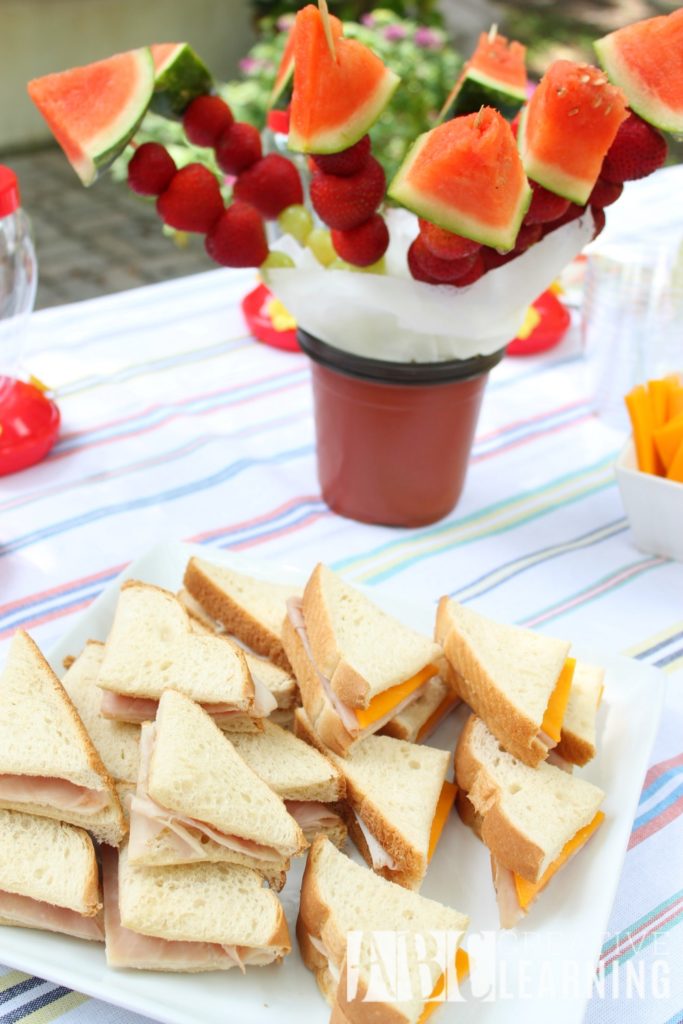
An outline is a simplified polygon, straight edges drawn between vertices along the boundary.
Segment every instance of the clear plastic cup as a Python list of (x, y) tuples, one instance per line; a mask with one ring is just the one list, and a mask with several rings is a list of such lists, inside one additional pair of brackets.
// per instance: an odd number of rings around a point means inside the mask
[(311, 358), (317, 446), (318, 473), (324, 500), (336, 512), (351, 519), (378, 524), (408, 527), (427, 525), (444, 517), (455, 507), (463, 488), (481, 402), (489, 370), (503, 358), (504, 350), (485, 356), (435, 363), (402, 363), (371, 359), (342, 351), (299, 329), (298, 336), (301, 347)]
[(628, 420), (623, 397), (636, 384), (683, 369), (683, 247), (670, 243), (662, 246), (647, 244), (622, 244), (591, 253), (588, 259), (582, 308), (582, 337), (594, 410), (608, 424), (618, 429), (628, 430)]

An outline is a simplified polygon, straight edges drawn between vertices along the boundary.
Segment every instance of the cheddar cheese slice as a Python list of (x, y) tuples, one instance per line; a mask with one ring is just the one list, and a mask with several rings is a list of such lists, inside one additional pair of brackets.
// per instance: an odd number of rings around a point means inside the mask
[(680, 445), (683, 441), (683, 413), (680, 413), (654, 432), (654, 440), (657, 451), (665, 469), (669, 469)]
[(658, 457), (653, 438), (653, 423), (652, 410), (647, 389), (642, 385), (637, 385), (625, 396), (625, 400), (632, 426), (638, 469), (643, 472), (652, 473), (657, 473)]
[(453, 693), (449, 693), (425, 721), (420, 728), (416, 737), (416, 742), (421, 743), (423, 738), (429, 734), (436, 723), (447, 714), (450, 709), (459, 703), (460, 698)]
[(358, 723), (363, 730), (383, 718), (429, 679), (438, 673), (438, 668), (434, 664), (429, 664), (415, 675), (405, 681), (382, 692), (374, 697), (366, 708), (356, 708), (355, 712)]
[[(443, 1000), (439, 999), (444, 987), (444, 976), (442, 973), (437, 980), (427, 1003), (418, 1021), (418, 1024), (424, 1024), (432, 1015), (437, 1008), (442, 1004)], [(470, 963), (468, 953), (459, 947), (456, 952), (455, 964), (457, 981), (460, 985), (470, 972)]]
[(678, 448), (667, 470), (667, 479), (680, 483), (683, 483), (683, 436)]
[(445, 780), (437, 804), (431, 828), (427, 858), (429, 862), (432, 857), (448, 817), (452, 809), (457, 793), (457, 786)]
[(541, 878), (536, 882), (530, 882), (518, 875), (514, 875), (515, 884), (518, 900), (521, 907), (526, 910), (540, 892), (547, 884), (553, 875), (583, 846), (602, 823), (605, 817), (604, 812), (598, 811), (590, 823), (578, 831), (565, 846), (558, 857), (549, 866)]
[(562, 724), (569, 699), (572, 681), (577, 661), (573, 658), (567, 658), (565, 662), (547, 706), (542, 723), (542, 731), (556, 742), (560, 742), (561, 736)]

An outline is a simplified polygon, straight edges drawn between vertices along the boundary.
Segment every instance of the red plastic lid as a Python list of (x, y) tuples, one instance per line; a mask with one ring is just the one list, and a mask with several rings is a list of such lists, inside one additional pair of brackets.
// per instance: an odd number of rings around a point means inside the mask
[(561, 341), (571, 322), (571, 317), (568, 310), (552, 291), (548, 290), (541, 295), (532, 305), (540, 315), (540, 321), (525, 339), (516, 338), (507, 346), (507, 354), (514, 356), (536, 355), (553, 347)]
[(270, 130), (276, 133), (288, 134), (289, 130), (290, 117), (289, 110), (269, 110), (267, 118), (267, 125)]
[(241, 306), (248, 327), (253, 336), (262, 342), (274, 348), (286, 351), (296, 352), (300, 351), (295, 329), (280, 331), (276, 330), (271, 319), (268, 314), (268, 304), (274, 296), (264, 284), (260, 284), (243, 298)]
[(60, 415), (56, 404), (34, 385), (10, 378), (0, 376), (0, 476), (12, 473), (32, 465), (41, 460), (53, 446), (59, 435)]
[(8, 216), (16, 211), (20, 205), (20, 197), (18, 181), (16, 174), (8, 167), (0, 164), (0, 217)]

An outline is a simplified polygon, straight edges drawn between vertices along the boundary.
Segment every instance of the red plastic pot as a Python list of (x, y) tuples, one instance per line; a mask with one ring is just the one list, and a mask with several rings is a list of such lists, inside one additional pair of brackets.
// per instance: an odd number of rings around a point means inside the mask
[(349, 518), (369, 523), (407, 527), (423, 526), (443, 518), (455, 507), (463, 488), (481, 402), (489, 370), (503, 358), (504, 349), (487, 356), (433, 363), (398, 363), (372, 359), (344, 352), (299, 329), (299, 344), (312, 360), (312, 376), (317, 444), (318, 474), (324, 500), (333, 511)]

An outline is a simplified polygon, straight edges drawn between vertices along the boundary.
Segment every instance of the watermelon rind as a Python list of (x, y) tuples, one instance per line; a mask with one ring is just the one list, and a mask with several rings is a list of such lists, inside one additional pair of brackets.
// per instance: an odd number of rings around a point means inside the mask
[(640, 117), (659, 130), (677, 135), (683, 134), (683, 108), (675, 109), (660, 100), (641, 84), (633, 70), (629, 68), (619, 49), (618, 40), (618, 32), (613, 32), (594, 42), (594, 47), (600, 63), (612, 83), (622, 89), (628, 100), (630, 108)]
[(353, 117), (334, 128), (304, 136), (298, 132), (295, 125), (290, 122), (290, 127), (287, 144), (289, 149), (300, 153), (329, 154), (341, 152), (358, 142), (368, 131), (378, 118), (390, 101), (400, 82), (400, 77), (389, 68), (385, 68), (384, 74), (364, 104), (354, 112)]
[(595, 185), (595, 180), (588, 180), (568, 174), (555, 165), (550, 165), (530, 154), (526, 145), (526, 130), (528, 107), (524, 107), (520, 116), (517, 139), (518, 148), (527, 177), (544, 188), (578, 205), (582, 206), (586, 204)]
[(437, 197), (427, 195), (414, 189), (408, 180), (411, 170), (427, 143), (430, 131), (417, 138), (388, 189), (389, 197), (411, 210), (419, 216), (447, 230), (485, 245), (505, 251), (513, 248), (524, 217), (531, 202), (532, 192), (529, 186), (521, 190), (514, 214), (504, 228), (497, 228), (456, 209), (451, 205), (439, 201)]
[(278, 101), (290, 83), (292, 79), (294, 71), (294, 28), (292, 27), (287, 40), (277, 72), (275, 81), (269, 99), (268, 104), (269, 108), (274, 108)]
[(477, 112), (482, 105), (494, 107), (507, 119), (513, 118), (526, 101), (526, 90), (509, 86), (475, 68), (467, 70), (452, 91), (443, 107), (437, 123), (458, 116)]
[(211, 92), (213, 88), (213, 77), (201, 59), (187, 43), (179, 43), (162, 65), (157, 68), (151, 107), (154, 112), (169, 119), (180, 119), (188, 106), (197, 97)]

